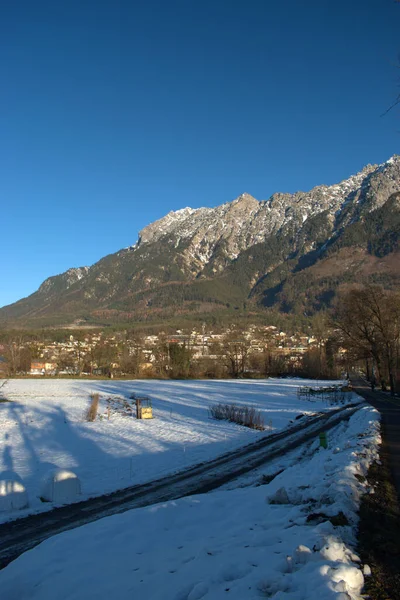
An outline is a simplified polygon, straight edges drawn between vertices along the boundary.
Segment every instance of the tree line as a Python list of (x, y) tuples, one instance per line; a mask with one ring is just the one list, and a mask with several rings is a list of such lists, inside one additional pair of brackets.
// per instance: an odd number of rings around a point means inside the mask
[[(314, 343), (301, 354), (282, 349), (274, 332), (262, 327), (254, 327), (250, 336), (248, 329), (240, 324), (232, 325), (215, 340), (209, 340), (205, 348), (196, 347), (189, 332), (182, 340), (171, 341), (171, 335), (160, 333), (156, 336), (156, 342), (149, 348), (142, 333), (133, 329), (105, 334), (95, 343), (87, 344), (88, 332), (74, 332), (74, 348), (63, 347), (56, 357), (56, 372), (74, 375), (107, 375), (132, 377), (187, 378), (261, 377), (294, 375), (320, 379), (337, 378), (354, 368), (363, 370), (369, 380), (394, 394), (399, 390), (400, 356), (400, 294), (375, 285), (358, 285), (339, 294), (331, 311), (321, 312), (308, 319), (307, 334), (314, 336)], [(5, 360), (7, 376), (29, 373), (33, 359), (53, 360), (42, 351), (49, 339), (61, 341), (68, 340), (70, 333), (45, 331), (40, 335), (33, 333), (3, 333), (0, 337), (0, 354)], [(304, 332), (304, 319), (301, 323)]]

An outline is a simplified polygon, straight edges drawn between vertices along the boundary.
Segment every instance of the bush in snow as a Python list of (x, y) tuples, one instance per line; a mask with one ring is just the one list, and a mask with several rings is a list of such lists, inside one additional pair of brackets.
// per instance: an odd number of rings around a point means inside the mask
[(247, 406), (238, 406), (234, 404), (226, 404), (220, 403), (211, 407), (209, 411), (212, 418), (220, 420), (226, 420), (232, 422), (254, 429), (261, 430), (265, 430), (264, 419), (261, 412)]
[(81, 486), (80, 481), (76, 474), (70, 471), (61, 469), (51, 470), (43, 479), (41, 487), (41, 492), (40, 496), (42, 500), (51, 502), (62, 503), (67, 503), (74, 502), (81, 493)]
[(28, 507), (28, 500), (27, 493), (23, 484), (18, 481), (6, 479), (0, 481), (0, 512), (2, 511), (19, 510)]
[(92, 422), (96, 420), (98, 410), (99, 402), (99, 393), (94, 393), (90, 395), (91, 401), (91, 403), (87, 411), (86, 416), (86, 420), (90, 422)]

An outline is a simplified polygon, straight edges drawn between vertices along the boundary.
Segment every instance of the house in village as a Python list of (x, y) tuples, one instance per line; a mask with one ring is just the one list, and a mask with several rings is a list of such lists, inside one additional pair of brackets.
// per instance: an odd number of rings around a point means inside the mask
[(47, 361), (43, 359), (36, 359), (31, 361), (30, 375), (52, 375), (56, 374), (56, 370), (57, 366), (55, 362)]

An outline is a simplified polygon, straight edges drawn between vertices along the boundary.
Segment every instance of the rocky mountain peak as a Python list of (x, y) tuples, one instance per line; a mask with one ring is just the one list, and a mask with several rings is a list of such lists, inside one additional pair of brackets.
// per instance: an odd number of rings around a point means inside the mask
[(253, 197), (253, 196), (246, 192), (244, 192), (233, 201), (232, 204), (252, 205), (257, 204), (260, 202)]
[(227, 203), (228, 212), (234, 214), (238, 214), (243, 213), (243, 217), (248, 211), (253, 212), (259, 209), (261, 203), (251, 195), (247, 193), (243, 193), (237, 198), (231, 202)]
[(148, 243), (156, 241), (163, 236), (174, 231), (189, 217), (191, 217), (200, 210), (207, 210), (205, 209), (193, 209), (188, 207), (175, 211), (171, 211), (165, 216), (155, 221), (144, 228), (139, 233), (139, 237), (138, 244)]

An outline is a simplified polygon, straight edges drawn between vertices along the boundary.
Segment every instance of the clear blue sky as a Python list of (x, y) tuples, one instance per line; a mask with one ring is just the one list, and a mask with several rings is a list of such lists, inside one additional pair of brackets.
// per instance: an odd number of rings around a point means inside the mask
[(382, 119), (381, 115), (399, 93), (400, 5), (391, 0), (285, 0), (136, 0), (3, 0), (0, 7), (0, 168), (2, 263), (0, 306), (33, 293), (44, 279), (72, 267), (91, 265), (105, 255), (135, 243), (139, 229), (170, 211), (185, 207), (214, 206), (233, 199), (245, 190), (261, 200), (277, 191), (307, 190), (320, 183), (332, 184), (350, 175), (368, 163), (381, 163), (400, 150), (400, 107)]

